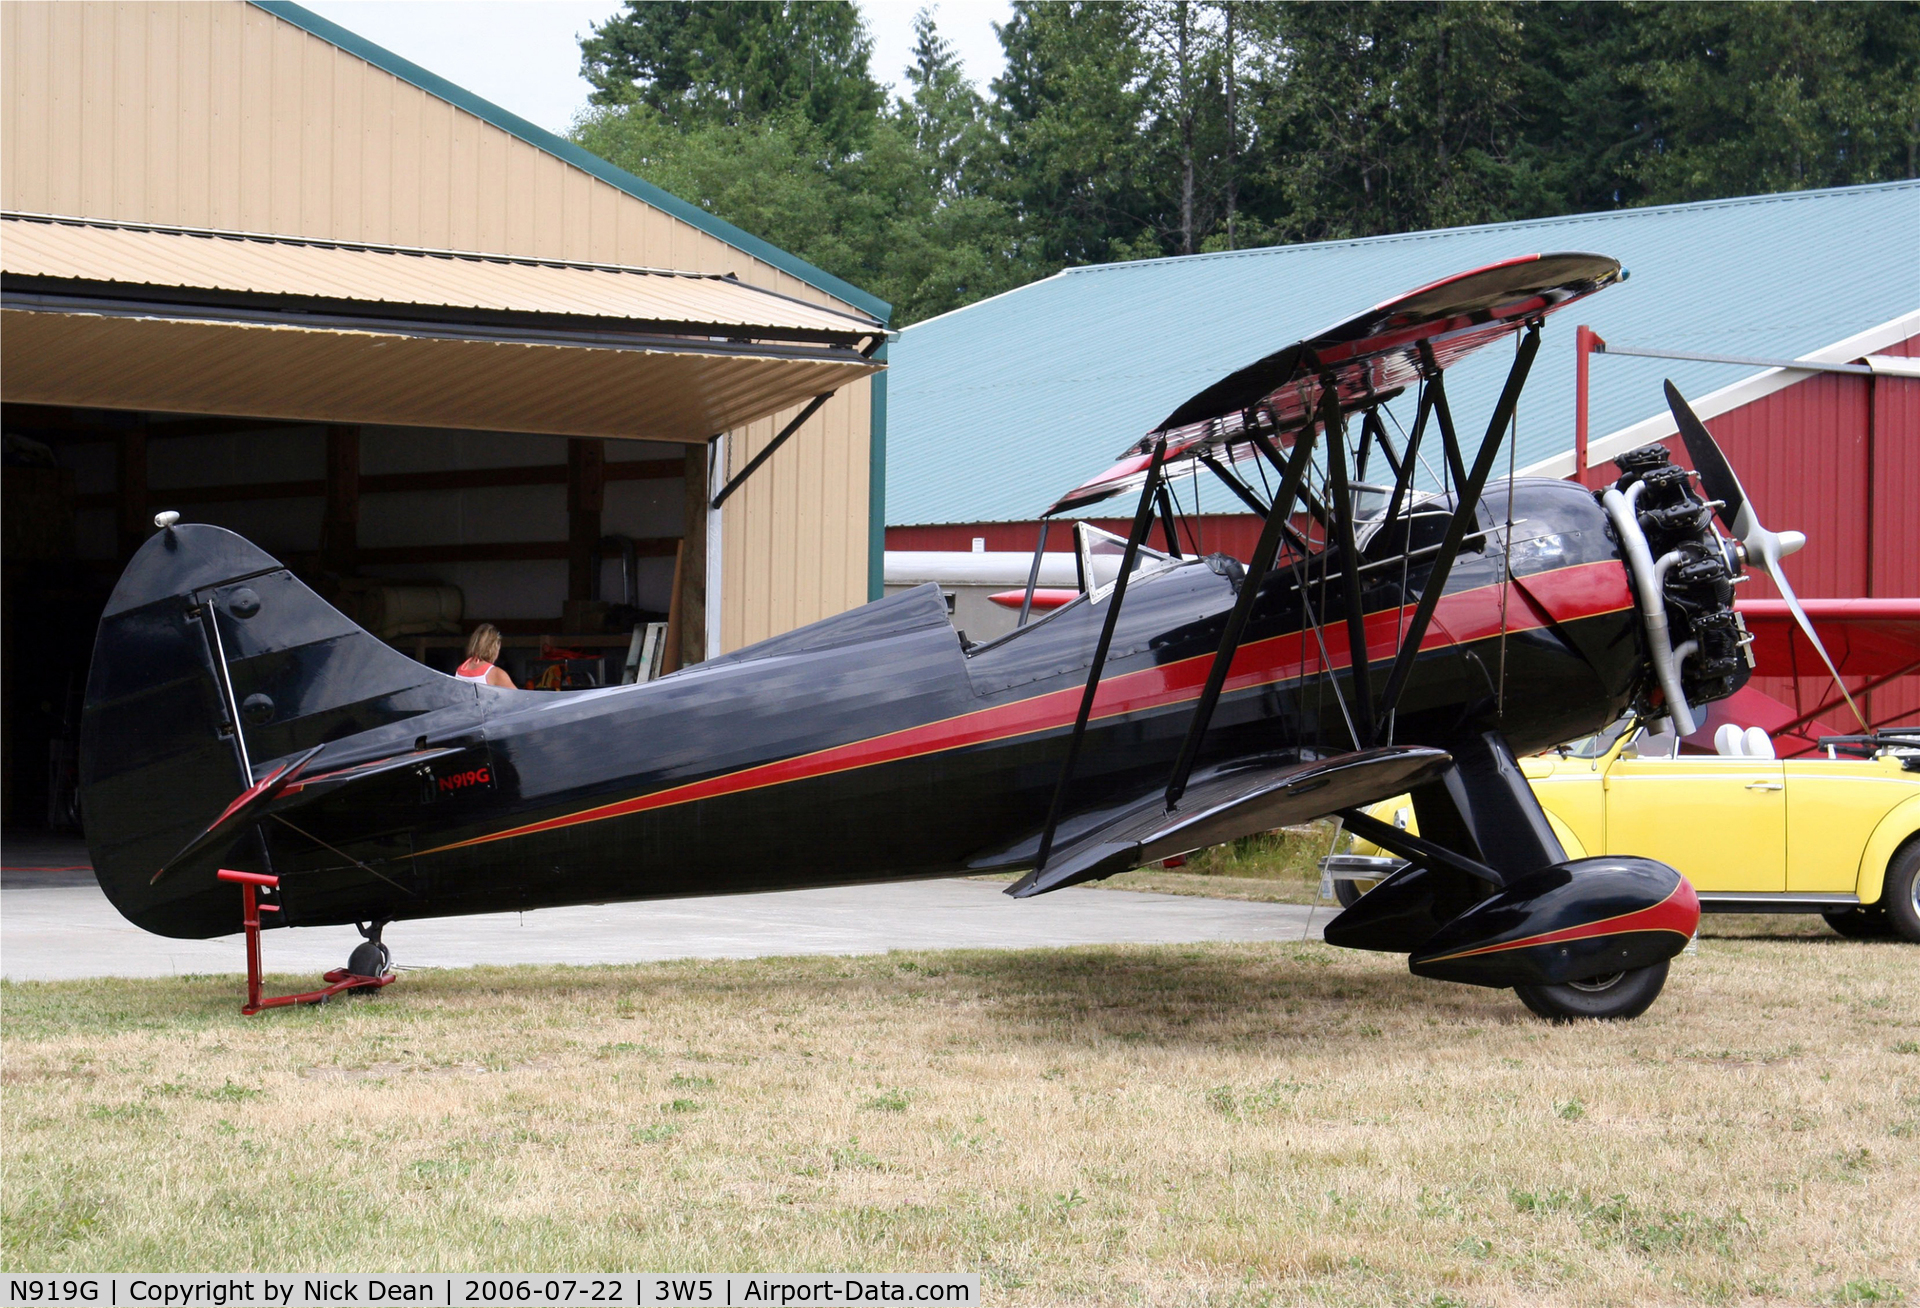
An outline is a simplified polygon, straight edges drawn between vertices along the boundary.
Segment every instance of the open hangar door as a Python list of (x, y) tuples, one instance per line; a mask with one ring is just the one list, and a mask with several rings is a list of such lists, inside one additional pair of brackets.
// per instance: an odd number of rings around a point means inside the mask
[(708, 503), (726, 487), (709, 484), (717, 435), (799, 408), (873, 372), (880, 325), (859, 314), (808, 304), (720, 277), (9, 214), (5, 216), (0, 381), (6, 439), (5, 662), (6, 821), (72, 826), (71, 750), (97, 616), (120, 570), (163, 508), (247, 534), (368, 629), (444, 671), (456, 664), (467, 630), (486, 620), (506, 633), (505, 664), (517, 680), (570, 686), (617, 679), (636, 623), (665, 623), (667, 669), (707, 655)]

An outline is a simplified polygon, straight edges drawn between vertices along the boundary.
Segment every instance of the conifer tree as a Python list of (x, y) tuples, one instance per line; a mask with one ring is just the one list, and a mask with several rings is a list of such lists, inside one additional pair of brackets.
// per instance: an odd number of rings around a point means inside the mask
[(872, 41), (855, 6), (836, 0), (635, 0), (583, 41), (583, 68), (596, 89), (573, 134), (586, 148), (896, 304), (896, 324), (945, 311), (1073, 264), (1402, 231), (1915, 176), (1920, 164), (1920, 0), (1859, 4), (1525, 0), (1324, 0), (1017, 0), (998, 31), (1007, 66), (986, 95), (968, 81), (931, 8), (915, 15), (915, 44), (900, 93), (889, 100), (871, 71)]

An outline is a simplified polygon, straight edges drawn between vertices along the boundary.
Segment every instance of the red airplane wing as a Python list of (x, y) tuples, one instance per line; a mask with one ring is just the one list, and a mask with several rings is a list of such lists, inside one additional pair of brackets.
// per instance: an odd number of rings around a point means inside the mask
[[(1318, 410), (1322, 377), (1331, 373), (1344, 410), (1372, 403), (1418, 382), (1423, 374), (1422, 346), (1429, 348), (1439, 369), (1561, 307), (1625, 277), (1618, 260), (1589, 252), (1526, 255), (1446, 278), (1387, 301), (1230, 374), (1182, 404), (1149, 437), (1135, 443), (1116, 465), (1061, 497), (1047, 515), (1078, 509), (1141, 485), (1149, 459), (1151, 436), (1168, 435), (1167, 463), (1191, 462), (1206, 454), (1230, 463), (1255, 455), (1248, 438), (1250, 416), (1259, 410), (1258, 426), (1275, 434), (1282, 444)], [(1169, 465), (1168, 477), (1182, 474)]]
[[(1896, 675), (1920, 664), (1920, 598), (1865, 598), (1861, 599), (1802, 599), (1802, 604), (1842, 676), (1881, 677)], [(1753, 637), (1757, 671), (1763, 675), (1799, 675), (1827, 677), (1825, 667), (1794, 621), (1783, 599), (1740, 600), (1735, 606)]]

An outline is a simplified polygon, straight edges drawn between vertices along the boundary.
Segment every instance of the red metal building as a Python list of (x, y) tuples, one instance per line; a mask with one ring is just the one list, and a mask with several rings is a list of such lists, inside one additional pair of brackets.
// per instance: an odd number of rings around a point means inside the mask
[[(1772, 367), (1695, 401), (1693, 405), (1729, 457), (1762, 521), (1771, 529), (1803, 531), (1810, 543), (1786, 562), (1785, 571), (1802, 599), (1914, 599), (1920, 596), (1920, 311), (1803, 356), (1796, 363), (1853, 369), (1845, 372)], [(1760, 672), (1751, 687), (1793, 709), (1788, 718), (1756, 723), (1777, 733), (1787, 725), (1803, 736), (1859, 731), (1858, 723), (1833, 691), (1832, 681), (1808, 646), (1762, 640)], [(1898, 641), (1894, 652), (1844, 657), (1856, 640), (1836, 615), (1831, 632), (1814, 612), (1823, 640), (1848, 674), (1857, 666), (1874, 670), (1845, 678), (1865, 714), (1875, 727), (1920, 722), (1920, 666), (1909, 665), (1896, 650), (1913, 648), (1911, 637)], [(1659, 440), (1687, 463), (1670, 415), (1662, 414), (1590, 442), (1582, 472), (1580, 452), (1530, 468), (1537, 473), (1576, 475), (1594, 487), (1611, 479), (1613, 455)], [(1775, 600), (1780, 593), (1758, 569), (1742, 587), (1741, 602)], [(1595, 387), (1605, 385), (1604, 361), (1591, 364)]]

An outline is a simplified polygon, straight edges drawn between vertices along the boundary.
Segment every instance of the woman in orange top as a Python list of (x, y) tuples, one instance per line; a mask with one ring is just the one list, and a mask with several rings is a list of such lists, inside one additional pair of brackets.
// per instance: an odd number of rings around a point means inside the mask
[(500, 631), (490, 623), (481, 623), (471, 633), (467, 646), (465, 659), (455, 672), (457, 677), (503, 688), (516, 688), (513, 679), (493, 662), (498, 658), (502, 640)]

